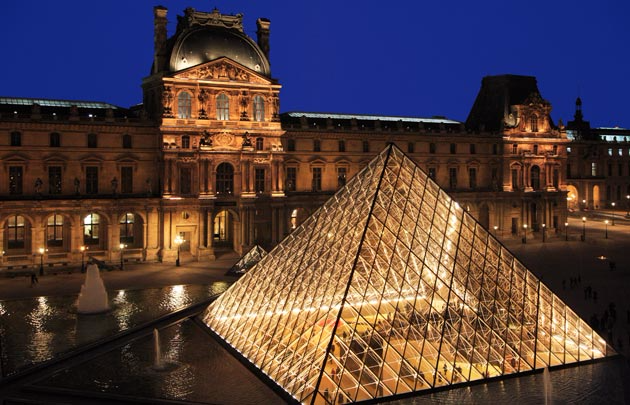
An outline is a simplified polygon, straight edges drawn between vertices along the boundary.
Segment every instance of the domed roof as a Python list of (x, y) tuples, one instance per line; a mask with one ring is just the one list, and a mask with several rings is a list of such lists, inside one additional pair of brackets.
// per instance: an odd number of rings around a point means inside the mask
[(192, 67), (222, 57), (226, 57), (254, 71), (270, 77), (270, 66), (262, 51), (254, 41), (238, 30), (215, 26), (198, 26), (180, 34), (172, 49), (170, 60), (170, 71), (177, 71)]

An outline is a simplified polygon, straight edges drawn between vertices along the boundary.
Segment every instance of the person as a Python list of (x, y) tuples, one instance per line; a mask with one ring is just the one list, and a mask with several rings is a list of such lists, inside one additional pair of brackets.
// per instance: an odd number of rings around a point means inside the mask
[(33, 272), (31, 274), (31, 287), (38, 283), (38, 279), (36, 274), (37, 273)]

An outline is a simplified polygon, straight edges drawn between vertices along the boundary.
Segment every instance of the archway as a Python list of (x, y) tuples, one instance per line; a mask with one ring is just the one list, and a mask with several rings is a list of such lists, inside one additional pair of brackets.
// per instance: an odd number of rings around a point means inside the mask
[(567, 208), (570, 210), (577, 210), (579, 209), (579, 205), (578, 205), (580, 200), (578, 191), (576, 187), (572, 185), (567, 185)]
[(232, 194), (234, 191), (234, 169), (232, 165), (225, 162), (218, 165), (216, 173), (216, 190), (217, 194)]
[(70, 219), (62, 215), (54, 213), (48, 216), (45, 223), (46, 229), (45, 233), (46, 235), (46, 248), (53, 252), (66, 252), (70, 251), (71, 245), (70, 241), (71, 237)]
[(228, 209), (224, 209), (215, 214), (214, 217), (212, 227), (212, 244), (216, 250), (233, 250), (240, 253), (241, 236), (240, 233), (241, 230), (238, 216), (232, 211)]
[(119, 218), (119, 223), (120, 235), (119, 239), (120, 243), (125, 244), (129, 248), (142, 248), (143, 246), (144, 229), (143, 224), (143, 218), (139, 215), (128, 211)]
[(4, 244), (3, 249), (6, 255), (23, 255), (31, 252), (32, 244), (31, 228), (32, 226), (30, 220), (21, 215), (9, 215), (4, 224)]
[(594, 185), (592, 191), (592, 208), (597, 209), (600, 207), (600, 189), (598, 185)]

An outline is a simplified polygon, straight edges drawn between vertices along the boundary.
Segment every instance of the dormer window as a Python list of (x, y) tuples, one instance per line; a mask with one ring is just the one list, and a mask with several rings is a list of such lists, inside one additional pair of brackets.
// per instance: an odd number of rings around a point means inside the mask
[(190, 93), (184, 91), (178, 94), (178, 118), (186, 119), (191, 117), (191, 97)]
[(530, 126), (531, 132), (538, 132), (538, 120), (537, 116), (533, 115), (530, 118)]
[(264, 102), (263, 97), (262, 97), (258, 95), (254, 97), (253, 104), (253, 110), (254, 120), (259, 122), (264, 121)]

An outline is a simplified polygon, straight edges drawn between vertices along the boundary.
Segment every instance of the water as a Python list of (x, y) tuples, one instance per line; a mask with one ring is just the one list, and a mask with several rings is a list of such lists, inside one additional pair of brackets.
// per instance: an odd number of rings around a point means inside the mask
[(155, 327), (153, 330), (154, 352), (154, 363), (153, 368), (157, 370), (160, 370), (164, 368), (163, 363), (160, 345), (159, 333), (157, 329)]
[(109, 310), (109, 304), (108, 295), (106, 290), (97, 265), (95, 264), (90, 264), (87, 268), (85, 283), (81, 287), (80, 293), (77, 302), (77, 311), (82, 314), (91, 314), (104, 312)]
[(552, 396), (551, 379), (549, 369), (548, 367), (544, 369), (543, 374), (543, 383), (544, 401), (545, 405), (551, 405), (552, 403)]
[(189, 286), (181, 285), (141, 290), (121, 290), (112, 292), (110, 299), (111, 311), (95, 315), (86, 315), (78, 314), (75, 305), (77, 295), (29, 298), (22, 300), (0, 301), (0, 349), (0, 358), (3, 375), (10, 375), (22, 369), (47, 360), (78, 347), (150, 321), (178, 309), (205, 300), (214, 295), (225, 291), (230, 283), (217, 282), (210, 285), (200, 286)]

